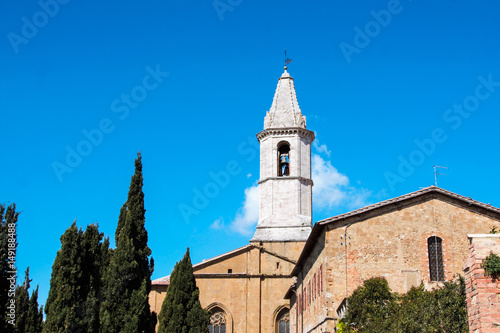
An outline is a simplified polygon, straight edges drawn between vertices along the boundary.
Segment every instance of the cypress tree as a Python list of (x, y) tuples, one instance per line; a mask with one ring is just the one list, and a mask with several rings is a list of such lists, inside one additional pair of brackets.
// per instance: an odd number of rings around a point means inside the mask
[(56, 256), (52, 269), (49, 294), (45, 307), (46, 319), (44, 326), (44, 332), (49, 333), (62, 333), (76, 331), (83, 326), (83, 317), (78, 310), (81, 300), (79, 293), (83, 274), (81, 267), (81, 245), (82, 231), (78, 229), (75, 221), (65, 232), (61, 237), (61, 247)]
[(125, 202), (122, 206), (120, 210), (117, 227), (115, 231), (115, 244), (118, 244), (119, 242), (119, 238), (121, 230), (122, 230), (126, 220), (127, 214), (127, 202)]
[(103, 234), (99, 232), (97, 225), (92, 224), (87, 227), (82, 237), (82, 247), (83, 253), (82, 270), (84, 271), (83, 280), (81, 285), (82, 291), (82, 306), (81, 311), (85, 317), (84, 324), (85, 332), (90, 333), (99, 333), (100, 323), (99, 313), (100, 315), (101, 293), (103, 282), (102, 276), (103, 268), (107, 267), (108, 259), (109, 237), (102, 242)]
[(84, 232), (76, 227), (76, 222), (61, 236), (61, 248), (58, 252), (52, 268), (51, 286), (45, 309), (46, 315), (46, 321), (44, 325), (44, 332), (51, 333), (62, 332), (99, 332), (99, 315), (102, 284), (102, 268), (107, 262), (107, 250), (109, 243), (108, 239), (101, 242), (103, 234), (98, 232), (98, 225), (89, 225)]
[(16, 243), (17, 236), (16, 227), (19, 213), (15, 211), (17, 206), (13, 203), (6, 208), (4, 204), (0, 204), (0, 317), (0, 332), (14, 332), (14, 324), (7, 323), (10, 318), (7, 315), (7, 307), (12, 296), (13, 298), (12, 291), (10, 291), (11, 281), (15, 284), (16, 274), (14, 273), (16, 269), (15, 265), (17, 242)]
[(25, 328), (23, 332), (28, 333), (38, 333), (42, 332), (43, 326), (43, 306), (38, 307), (38, 285), (37, 288), (33, 291), (29, 301), (29, 308), (26, 319)]
[(199, 290), (196, 284), (188, 248), (182, 260), (176, 264), (170, 278), (170, 284), (167, 290), (167, 294), (162, 305), (161, 311), (158, 317), (159, 323), (158, 333), (208, 333), (209, 318), (209, 314), (201, 307), (199, 299)]
[(115, 236), (116, 247), (110, 258), (109, 266), (105, 273), (103, 301), (101, 308), (101, 328), (104, 333), (118, 333), (154, 332), (156, 321), (155, 314), (150, 311), (148, 295), (151, 289), (151, 277), (153, 270), (153, 259), (149, 259), (151, 251), (147, 244), (148, 236), (145, 227), (144, 195), (142, 190), (143, 182), (141, 155), (139, 151), (135, 164), (135, 172), (131, 180), (127, 200), (121, 208)]
[(33, 281), (29, 279), (29, 266), (25, 273), (25, 280), (23, 284), (17, 287), (15, 292), (16, 316), (16, 320), (14, 332), (17, 333), (24, 333), (29, 308), (30, 304), (30, 299), (29, 294), (30, 282)]

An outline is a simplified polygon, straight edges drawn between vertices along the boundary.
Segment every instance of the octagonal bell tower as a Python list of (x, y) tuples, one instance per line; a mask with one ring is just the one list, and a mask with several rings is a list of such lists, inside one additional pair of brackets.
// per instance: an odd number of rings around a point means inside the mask
[(314, 133), (306, 128), (306, 118), (302, 114), (297, 101), (294, 85), (294, 81), (285, 68), (284, 72), (279, 79), (271, 108), (267, 113), (264, 120), (264, 130), (256, 135), (260, 144), (260, 172), (259, 189), (260, 197), (258, 226), (251, 242), (302, 242), (307, 240), (312, 228), (312, 189), (313, 183), (311, 177), (311, 144), (314, 139)]

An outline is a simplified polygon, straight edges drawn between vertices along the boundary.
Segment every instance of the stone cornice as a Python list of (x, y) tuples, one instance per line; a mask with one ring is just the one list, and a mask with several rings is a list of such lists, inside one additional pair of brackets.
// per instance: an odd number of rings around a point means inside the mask
[(292, 276), (287, 274), (256, 274), (236, 273), (194, 273), (194, 277), (198, 279), (199, 278), (201, 279), (206, 278), (210, 279), (211, 278), (218, 278), (216, 279), (222, 278), (222, 279), (226, 278), (230, 279), (239, 278), (286, 278), (292, 278)]
[(271, 128), (265, 129), (257, 134), (257, 139), (258, 137), (259, 142), (266, 137), (270, 136), (289, 135), (293, 134), (297, 134), (301, 136), (309, 138), (311, 142), (313, 141), (315, 137), (314, 132), (311, 131), (304, 128), (298, 127), (285, 127), (283, 128)]
[(308, 179), (303, 177), (289, 176), (283, 176), (279, 177), (269, 177), (259, 180), (258, 183), (259, 184), (263, 183), (269, 180), (278, 180), (276, 181), (285, 180), (298, 180), (303, 183), (313, 185), (313, 183), (312, 179)]

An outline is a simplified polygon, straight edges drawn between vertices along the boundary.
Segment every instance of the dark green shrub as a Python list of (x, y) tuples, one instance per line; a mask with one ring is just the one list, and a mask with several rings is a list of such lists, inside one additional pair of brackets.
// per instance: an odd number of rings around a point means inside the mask
[(499, 256), (491, 251), (490, 250), (490, 254), (483, 260), (482, 266), (484, 269), (486, 274), (493, 277), (497, 277), (499, 275), (500, 271), (500, 256)]

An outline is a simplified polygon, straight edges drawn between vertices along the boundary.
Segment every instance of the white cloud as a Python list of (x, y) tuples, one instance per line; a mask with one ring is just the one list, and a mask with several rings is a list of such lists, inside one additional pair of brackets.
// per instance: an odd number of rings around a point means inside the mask
[(245, 199), (243, 205), (236, 214), (235, 218), (232, 222), (230, 226), (231, 230), (242, 235), (246, 236), (250, 236), (254, 232), (255, 226), (258, 221), (259, 211), (259, 193), (258, 186), (256, 184), (246, 189), (245, 190)]
[(323, 159), (319, 154), (312, 154), (312, 178), (314, 183), (313, 192), (313, 204), (320, 208), (330, 208), (342, 204), (346, 199), (346, 194), (345, 189), (349, 184), (349, 180), (347, 176), (339, 172), (336, 168), (332, 166), (330, 161)]
[[(317, 152), (312, 154), (312, 178), (314, 183), (313, 190), (313, 207), (322, 210), (344, 206), (348, 209), (354, 209), (369, 205), (369, 199), (372, 195), (372, 191), (362, 188), (360, 188), (350, 185), (350, 180), (346, 175), (341, 173), (332, 165), (330, 160), (321, 156), (320, 152), (329, 157), (331, 153), (328, 149), (326, 145), (315, 144), (314, 147)], [(358, 185), (361, 183), (358, 181)]]
[(210, 226), (211, 229), (218, 230), (223, 229), (225, 225), (224, 223), (224, 219), (221, 217), (220, 218), (215, 220)]
[(327, 147), (325, 144), (320, 145), (318, 140), (315, 140), (313, 143), (313, 148), (319, 153), (323, 153), (330, 157), (331, 153), (331, 152)]

